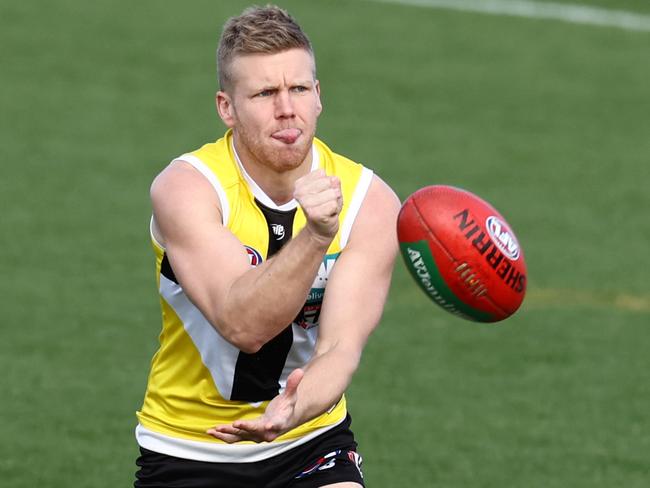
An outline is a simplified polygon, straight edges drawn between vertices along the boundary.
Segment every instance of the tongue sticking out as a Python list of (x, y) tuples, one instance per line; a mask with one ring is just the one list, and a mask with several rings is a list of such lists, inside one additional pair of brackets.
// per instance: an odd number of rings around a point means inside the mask
[(285, 143), (286, 144), (292, 144), (297, 140), (301, 133), (300, 129), (291, 128), (293, 129), (283, 129), (276, 132), (271, 135), (275, 139)]

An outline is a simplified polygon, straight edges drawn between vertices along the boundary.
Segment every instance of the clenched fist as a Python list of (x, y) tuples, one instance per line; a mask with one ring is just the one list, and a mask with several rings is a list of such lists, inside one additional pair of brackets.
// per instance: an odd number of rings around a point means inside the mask
[(319, 169), (304, 176), (296, 181), (294, 193), (294, 197), (300, 205), (306, 217), (308, 229), (318, 238), (330, 241), (336, 235), (339, 225), (338, 217), (343, 205), (340, 181), (338, 177), (327, 175), (324, 170)]

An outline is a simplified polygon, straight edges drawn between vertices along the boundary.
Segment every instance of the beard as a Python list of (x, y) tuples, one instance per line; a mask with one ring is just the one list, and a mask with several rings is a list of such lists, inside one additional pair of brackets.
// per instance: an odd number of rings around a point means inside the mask
[(239, 126), (235, 131), (236, 140), (240, 157), (252, 158), (252, 163), (269, 168), (278, 172), (284, 172), (293, 170), (299, 167), (306, 159), (310, 153), (316, 130), (315, 126), (309, 129), (308, 128), (302, 129), (302, 133), (296, 142), (289, 144), (276, 143), (273, 139), (267, 136), (260, 135), (259, 132), (250, 131), (243, 126)]

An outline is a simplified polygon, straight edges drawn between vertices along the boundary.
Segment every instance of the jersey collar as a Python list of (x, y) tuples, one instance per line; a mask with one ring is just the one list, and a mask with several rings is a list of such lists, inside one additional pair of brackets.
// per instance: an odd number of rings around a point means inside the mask
[[(256, 199), (268, 208), (283, 211), (293, 210), (298, 207), (298, 202), (294, 199), (282, 205), (277, 205), (259, 186), (247, 172), (241, 161), (234, 145), (234, 136), (231, 140), (231, 147), (237, 163), (244, 178)], [(320, 164), (319, 158), (319, 154), (314, 144), (312, 144), (312, 160), (311, 171), (318, 169)]]

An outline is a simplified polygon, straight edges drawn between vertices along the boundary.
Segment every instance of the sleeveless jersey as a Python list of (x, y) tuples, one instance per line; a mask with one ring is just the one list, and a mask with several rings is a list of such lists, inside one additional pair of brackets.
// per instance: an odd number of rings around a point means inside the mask
[[(159, 338), (160, 346), (153, 359), (142, 409), (137, 414), (139, 422), (136, 431), (137, 442), (146, 449), (182, 458), (213, 462), (251, 462), (268, 458), (308, 441), (343, 421), (346, 415), (345, 395), (325, 413), (268, 443), (243, 442), (227, 444), (205, 433), (208, 428), (240, 419), (250, 419), (262, 415), (269, 401), (284, 389), (289, 372), (306, 365), (313, 353), (318, 331), (320, 310), (327, 284), (328, 276), (345, 246), (372, 178), (372, 171), (333, 152), (317, 138), (312, 144), (312, 170), (323, 168), (326, 174), (340, 177), (344, 205), (339, 217), (339, 229), (326, 254), (302, 310), (288, 327), (254, 354), (244, 353), (225, 340), (191, 302), (176, 279), (163, 248), (151, 234), (152, 243), (156, 257), (156, 273), (162, 311), (162, 330)], [(228, 131), (223, 138), (176, 159), (190, 164), (204, 175), (215, 189), (221, 204), (223, 223), (242, 243), (248, 254), (251, 266), (256, 266), (268, 259), (305, 226), (305, 217), (295, 199), (282, 206), (276, 205), (247, 174), (234, 149), (232, 132)]]

